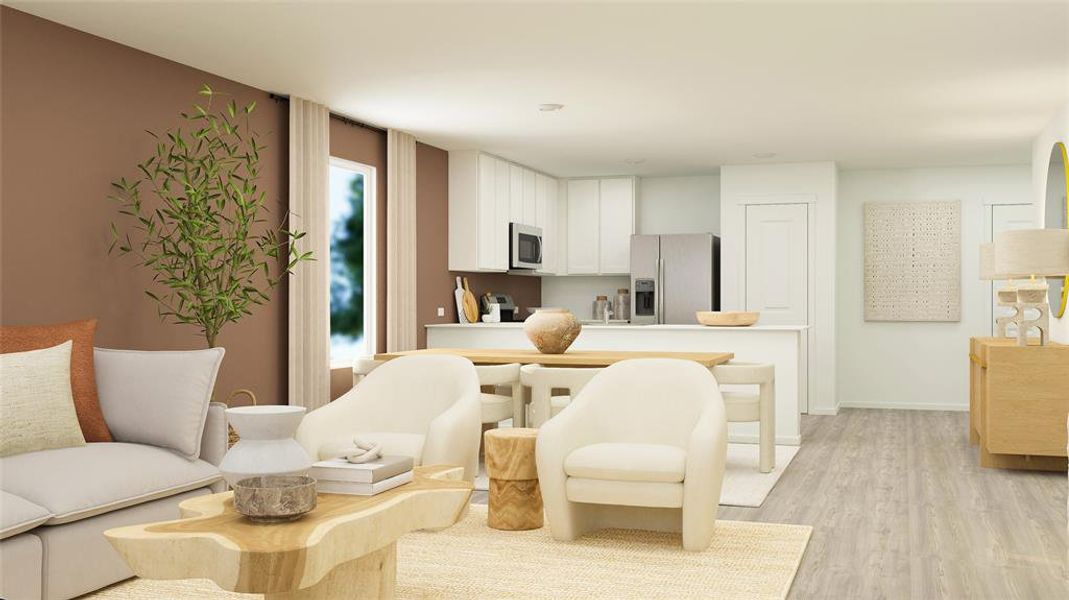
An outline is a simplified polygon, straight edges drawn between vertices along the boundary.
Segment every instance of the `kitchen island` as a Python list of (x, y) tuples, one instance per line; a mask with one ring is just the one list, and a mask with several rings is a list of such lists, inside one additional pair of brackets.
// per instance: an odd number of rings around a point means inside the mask
[[(800, 445), (800, 414), (806, 411), (808, 397), (806, 345), (807, 326), (763, 326), (714, 328), (697, 325), (585, 325), (571, 348), (577, 350), (652, 350), (686, 352), (733, 352), (737, 361), (770, 363), (776, 366), (776, 443), (788, 445)], [(427, 326), (427, 348), (531, 348), (521, 323), (437, 324)], [(729, 439), (733, 442), (757, 443), (758, 437), (757, 423), (737, 423), (729, 425)]]

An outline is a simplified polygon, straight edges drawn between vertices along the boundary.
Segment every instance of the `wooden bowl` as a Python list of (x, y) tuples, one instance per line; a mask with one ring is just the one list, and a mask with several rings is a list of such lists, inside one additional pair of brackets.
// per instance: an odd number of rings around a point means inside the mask
[(711, 311), (697, 311), (696, 316), (699, 323), (706, 326), (725, 327), (740, 327), (753, 325), (759, 320), (760, 312), (728, 311), (721, 312)]
[(295, 520), (314, 509), (317, 503), (316, 480), (307, 476), (285, 475), (269, 475), (242, 479), (233, 485), (235, 510), (251, 520), (261, 522), (282, 522)]

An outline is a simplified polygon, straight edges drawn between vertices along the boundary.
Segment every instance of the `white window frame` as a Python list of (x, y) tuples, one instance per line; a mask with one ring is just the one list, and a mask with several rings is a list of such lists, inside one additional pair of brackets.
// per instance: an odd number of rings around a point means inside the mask
[[(332, 156), (328, 159), (330, 166), (344, 169), (362, 175), (364, 179), (364, 243), (363, 289), (364, 341), (370, 355), (375, 353), (377, 346), (377, 263), (376, 248), (377, 218), (376, 208), (377, 200), (376, 167)], [(336, 359), (331, 356), (331, 368), (352, 367), (351, 359)], [(327, 290), (330, 286), (330, 269), (327, 269)], [(328, 208), (327, 215), (329, 232), (331, 215)], [(327, 304), (329, 321), (329, 301)]]

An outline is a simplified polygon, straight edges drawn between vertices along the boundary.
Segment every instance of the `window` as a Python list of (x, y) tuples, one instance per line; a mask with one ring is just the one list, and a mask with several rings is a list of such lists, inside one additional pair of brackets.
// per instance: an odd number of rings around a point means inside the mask
[(330, 310), (331, 362), (338, 364), (349, 364), (354, 357), (373, 354), (375, 349), (375, 280), (374, 241), (375, 171), (374, 167), (332, 157), (330, 161), (329, 189), (330, 205)]

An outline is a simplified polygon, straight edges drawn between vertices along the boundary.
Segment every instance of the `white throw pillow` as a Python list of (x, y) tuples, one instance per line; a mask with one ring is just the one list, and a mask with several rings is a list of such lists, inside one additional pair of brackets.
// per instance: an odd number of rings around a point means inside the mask
[(0, 354), (0, 457), (48, 449), (82, 446), (86, 443), (79, 424), (73, 398), (70, 377), (70, 361), (72, 342), (68, 341), (54, 347), (23, 352)]
[(173, 450), (190, 459), (199, 458), (203, 429), (217, 374), (225, 350), (221, 348), (192, 351), (132, 351), (94, 348), (94, 361), (99, 400), (105, 419), (115, 441), (147, 444)]

